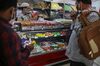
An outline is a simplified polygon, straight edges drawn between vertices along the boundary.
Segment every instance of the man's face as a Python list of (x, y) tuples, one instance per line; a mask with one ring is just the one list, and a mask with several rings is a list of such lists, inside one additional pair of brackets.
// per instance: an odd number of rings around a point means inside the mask
[(13, 20), (16, 14), (16, 8), (13, 7), (9, 9), (8, 16), (8, 17), (9, 22), (12, 18)]
[(80, 3), (76, 2), (76, 6), (77, 10), (81, 10)]
[(81, 10), (81, 11), (86, 9), (91, 5), (89, 4), (84, 4), (84, 3), (80, 1), (81, 2), (76, 2), (76, 6), (77, 10)]
[(10, 21), (15, 15), (16, 11), (14, 7), (11, 7), (8, 9), (0, 12), (0, 17), (4, 18), (5, 20)]
[(76, 6), (77, 10), (84, 10), (84, 8), (85, 4), (80, 1), (81, 2), (76, 2)]
[(16, 8), (13, 8), (12, 10), (11, 19), (14, 19), (16, 15)]

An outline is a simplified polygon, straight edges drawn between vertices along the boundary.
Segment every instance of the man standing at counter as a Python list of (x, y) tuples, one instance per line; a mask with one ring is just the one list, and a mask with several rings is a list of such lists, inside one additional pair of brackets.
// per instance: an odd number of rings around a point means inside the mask
[(15, 31), (11, 28), (11, 24), (9, 22), (13, 16), (13, 15), (15, 12), (15, 11), (17, 4), (17, 0), (0, 0), (0, 66), (28, 66), (27, 60), (31, 50), (33, 49), (33, 46), (31, 45), (27, 45), (24, 49), (22, 46), (21, 41), (19, 37), (16, 32), (13, 32)]

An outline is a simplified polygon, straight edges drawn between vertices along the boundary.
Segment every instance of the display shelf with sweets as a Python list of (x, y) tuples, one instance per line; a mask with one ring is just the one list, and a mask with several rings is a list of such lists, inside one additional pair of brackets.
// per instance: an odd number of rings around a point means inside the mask
[[(31, 51), (29, 59), (29, 65), (32, 66), (37, 66), (37, 64), (45, 63), (44, 64), (44, 65), (48, 64), (47, 62), (51, 60), (51, 61), (55, 62), (59, 60), (60, 61), (67, 59), (67, 58), (64, 53), (65, 53), (65, 50), (67, 49), (65, 49), (67, 46), (68, 30), (67, 28), (63, 28), (62, 29), (62, 25), (64, 27), (63, 24), (54, 22), (53, 24), (53, 21), (46, 21), (42, 22), (34, 21), (22, 21), (21, 24), (22, 29), (24, 27), (28, 28), (26, 27), (30, 27), (31, 28), (24, 31), (23, 30), (23, 29), (19, 32), (18, 33), (21, 38), (22, 38), (23, 42), (23, 43), (28, 40), (30, 42), (33, 44), (34, 49)], [(40, 61), (41, 58), (43, 61), (43, 62)], [(35, 28), (34, 29), (34, 30), (31, 29)], [(30, 40), (31, 38), (31, 42)], [(34, 64), (35, 62), (36, 64)], [(37, 29), (38, 28), (40, 29)]]

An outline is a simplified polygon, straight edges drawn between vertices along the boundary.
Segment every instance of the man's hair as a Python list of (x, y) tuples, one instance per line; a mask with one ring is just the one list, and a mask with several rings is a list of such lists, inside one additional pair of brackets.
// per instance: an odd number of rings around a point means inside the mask
[(11, 7), (16, 7), (17, 5), (17, 0), (0, 0), (0, 11), (3, 11), (9, 9)]
[(92, 4), (91, 0), (76, 0), (78, 3), (81, 2), (85, 4)]

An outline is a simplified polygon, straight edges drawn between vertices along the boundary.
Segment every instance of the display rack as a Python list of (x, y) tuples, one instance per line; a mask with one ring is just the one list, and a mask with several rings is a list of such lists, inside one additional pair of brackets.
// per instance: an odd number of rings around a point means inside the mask
[[(65, 27), (66, 26), (60, 23), (54, 22), (49, 21), (49, 22), (26, 22), (28, 23), (24, 22), (20, 23), (21, 24), (20, 27), (21, 25), (20, 29), (22, 29), (17, 31), (17, 32), (21, 38), (22, 40), (22, 44), (27, 43), (27, 41), (31, 42), (33, 44), (34, 48), (31, 52), (29, 59), (28, 58), (29, 64), (31, 66), (42, 66), (56, 62), (62, 61), (67, 59), (67, 57), (65, 55), (66, 48), (67, 44), (68, 34), (68, 29)], [(18, 27), (16, 27), (16, 30), (20, 28)], [(19, 25), (18, 23), (14, 25)], [(26, 27), (23, 29), (21, 28)]]

